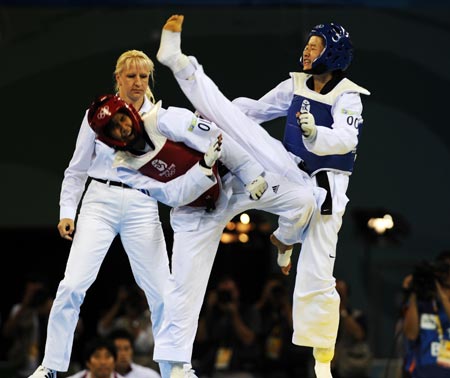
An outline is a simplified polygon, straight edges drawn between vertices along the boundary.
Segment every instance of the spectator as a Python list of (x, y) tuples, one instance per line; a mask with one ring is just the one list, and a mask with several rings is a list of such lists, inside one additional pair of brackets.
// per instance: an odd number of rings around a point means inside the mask
[(372, 353), (367, 338), (367, 320), (365, 315), (362, 310), (356, 309), (351, 306), (349, 299), (350, 290), (349, 286), (344, 280), (338, 279), (336, 282), (336, 289), (341, 297), (340, 306), (340, 317), (336, 347), (335, 348), (335, 356), (332, 364), (333, 378), (369, 378), (372, 358)]
[(97, 337), (90, 340), (86, 345), (84, 351), (84, 360), (86, 368), (68, 377), (69, 378), (124, 378), (115, 371), (115, 364), (117, 357), (117, 352), (114, 343), (110, 340), (105, 338)]
[(133, 360), (133, 346), (134, 340), (132, 335), (126, 329), (117, 329), (110, 333), (109, 337), (115, 345), (117, 352), (117, 357), (115, 370), (120, 374), (127, 378), (160, 378), (159, 373), (153, 369), (136, 363)]
[(442, 251), (432, 263), (425, 261), (415, 266), (410, 286), (410, 293), (404, 315), (403, 331), (407, 341), (407, 347), (405, 359), (405, 369), (412, 378), (448, 378), (450, 374), (450, 251)]
[(257, 369), (260, 356), (258, 343), (259, 319), (258, 312), (251, 306), (244, 305), (240, 300), (240, 291), (234, 279), (228, 276), (223, 276), (218, 282), (215, 289), (209, 292), (205, 306), (204, 312), (200, 317), (196, 341), (197, 346), (200, 350), (198, 362), (198, 366), (194, 366), (201, 376), (206, 375), (212, 378), (252, 378), (256, 376), (252, 373)]
[(263, 350), (262, 363), (262, 369), (265, 378), (276, 378), (307, 377), (312, 361), (310, 348), (294, 345), (291, 341), (293, 329), (292, 312), (292, 305), (288, 291), (285, 284), (286, 278), (280, 275), (275, 275), (267, 280), (262, 293), (261, 297), (255, 306), (260, 315), (261, 321), (261, 341)]
[(98, 324), (97, 331), (99, 335), (107, 336), (113, 331), (117, 329), (126, 329), (133, 337), (133, 344), (134, 356), (136, 363), (150, 367), (155, 367), (156, 365), (152, 358), (154, 343), (150, 311), (143, 292), (138, 286), (134, 285), (129, 287), (119, 287), (116, 300), (100, 319)]
[(27, 377), (36, 369), (43, 354), (43, 348), (45, 341), (48, 318), (53, 299), (50, 294), (46, 283), (42, 278), (35, 276), (31, 276), (26, 279), (22, 301), (13, 306), (5, 323), (3, 329), (3, 334), (10, 343), (10, 346), (7, 351), (7, 357), (13, 369), (17, 371), (17, 377)]

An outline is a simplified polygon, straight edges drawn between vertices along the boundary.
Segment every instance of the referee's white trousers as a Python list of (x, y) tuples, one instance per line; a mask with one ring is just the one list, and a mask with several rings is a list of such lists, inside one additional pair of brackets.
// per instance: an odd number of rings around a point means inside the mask
[(49, 318), (44, 358), (42, 364), (47, 367), (62, 372), (67, 371), (70, 362), (74, 333), (79, 317), (80, 307), (85, 297), (86, 292), (96, 278), (107, 251), (116, 235), (120, 234), (121, 240), (128, 257), (135, 280), (145, 293), (152, 314), (153, 332), (157, 333), (160, 326), (163, 309), (162, 292), (169, 276), (168, 258), (164, 236), (158, 213), (158, 206), (156, 201), (136, 190), (109, 186), (92, 180), (83, 201), (76, 226), (76, 230), (66, 266), (64, 277), (59, 285)]

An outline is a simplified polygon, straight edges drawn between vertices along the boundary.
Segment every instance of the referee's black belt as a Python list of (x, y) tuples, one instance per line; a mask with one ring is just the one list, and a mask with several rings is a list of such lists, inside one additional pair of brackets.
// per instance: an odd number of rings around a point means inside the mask
[[(326, 196), (324, 201), (321, 207), (321, 215), (332, 215), (332, 200), (330, 187), (328, 178), (327, 171), (318, 171), (315, 175), (318, 186), (326, 190)], [(303, 160), (298, 165), (299, 168), (310, 175), (311, 175), (306, 166)]]
[(133, 188), (128, 185), (124, 183), (115, 181), (102, 179), (91, 177), (92, 179), (98, 182), (111, 186), (113, 186), (125, 188)]

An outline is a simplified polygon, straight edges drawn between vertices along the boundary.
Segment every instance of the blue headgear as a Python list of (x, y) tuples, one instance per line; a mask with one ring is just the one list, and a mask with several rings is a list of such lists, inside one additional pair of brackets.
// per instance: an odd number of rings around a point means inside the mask
[[(325, 48), (322, 53), (312, 64), (312, 69), (303, 71), (307, 73), (318, 74), (339, 70), (345, 71), (349, 66), (353, 57), (353, 48), (349, 34), (343, 27), (335, 23), (334, 23), (316, 25), (310, 32), (308, 36), (308, 41), (311, 36), (319, 36), (323, 38), (325, 43)], [(303, 68), (303, 58), (301, 55), (300, 62)]]

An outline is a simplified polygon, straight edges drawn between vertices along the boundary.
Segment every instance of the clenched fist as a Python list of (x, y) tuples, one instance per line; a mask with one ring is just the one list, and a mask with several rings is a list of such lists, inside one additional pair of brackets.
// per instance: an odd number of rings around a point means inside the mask
[(259, 176), (249, 184), (246, 185), (246, 189), (250, 194), (251, 199), (255, 200), (259, 200), (268, 188), (268, 185), (266, 181), (263, 176)]
[(314, 116), (310, 113), (308, 112), (304, 112), (306, 113), (297, 113), (296, 115), (297, 119), (297, 123), (298, 123), (302, 130), (302, 134), (307, 138), (313, 140), (316, 136), (317, 132), (317, 128), (315, 122)]
[(207, 151), (204, 156), (204, 161), (207, 167), (210, 168), (214, 165), (217, 160), (221, 157), (222, 149), (221, 151), (222, 141), (223, 138), (221, 133), (216, 139), (209, 147)]

